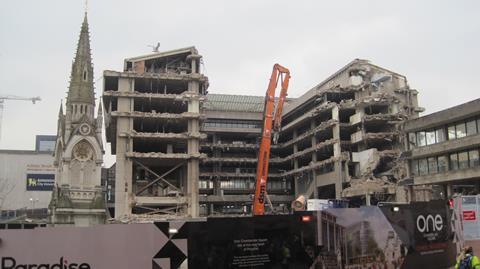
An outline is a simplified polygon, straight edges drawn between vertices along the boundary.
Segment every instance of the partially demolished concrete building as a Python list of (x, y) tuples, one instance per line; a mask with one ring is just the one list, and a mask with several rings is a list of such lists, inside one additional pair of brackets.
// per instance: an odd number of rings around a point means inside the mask
[(286, 159), (284, 176), (293, 177), (296, 197), (301, 194), (308, 198), (328, 199), (326, 198), (347, 199), (354, 204), (369, 204), (376, 201), (385, 201), (404, 200), (403, 187), (397, 186), (406, 175), (405, 167), (397, 164), (403, 150), (400, 124), (407, 119), (416, 118), (423, 109), (418, 106), (416, 90), (410, 89), (405, 76), (396, 73), (372, 64), (365, 60), (356, 59), (288, 105), (284, 111), (278, 154), (280, 158)]
[(133, 213), (169, 213), (174, 212), (198, 217), (199, 203), (198, 187), (199, 183), (199, 160), (202, 156), (199, 151), (199, 141), (207, 136), (200, 133), (200, 123), (201, 119), (200, 106), (208, 87), (208, 79), (200, 73), (201, 56), (193, 46), (183, 49), (126, 59), (123, 72), (104, 71), (104, 89), (103, 100), (106, 111), (106, 130), (107, 142), (111, 143), (112, 154), (116, 154), (115, 217), (129, 216)]
[[(219, 214), (249, 214), (254, 190), (258, 143), (263, 123), (264, 96), (207, 94), (208, 79), (200, 73), (200, 56), (194, 47), (127, 59), (122, 72), (104, 71), (104, 103), (106, 116), (107, 140), (112, 145), (112, 154), (116, 154), (115, 216), (162, 213), (193, 216)], [(410, 89), (404, 76), (372, 64), (365, 60), (356, 59), (301, 96), (286, 101), (279, 143), (272, 147), (267, 191), (275, 211), (288, 211), (292, 200), (301, 194), (309, 198), (347, 198), (355, 203), (367, 204), (371, 201), (402, 200), (404, 195), (399, 184), (406, 174), (404, 166), (397, 165), (403, 145), (400, 124), (407, 119), (416, 118), (422, 109), (418, 107), (416, 90)]]

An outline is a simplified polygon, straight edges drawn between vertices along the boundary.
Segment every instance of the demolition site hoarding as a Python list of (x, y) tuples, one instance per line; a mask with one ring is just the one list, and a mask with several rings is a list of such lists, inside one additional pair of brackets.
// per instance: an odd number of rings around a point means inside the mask
[(443, 201), (405, 205), (389, 205), (381, 207), (335, 208), (311, 212), (299, 212), (289, 215), (271, 215), (252, 217), (228, 217), (183, 221), (176, 220), (146, 224), (121, 224), (101, 225), (88, 228), (60, 227), (29, 230), (0, 230), (0, 269), (27, 268), (45, 269), (126, 268), (309, 268), (344, 268), (349, 269), (372, 268), (431, 268), (432, 263), (437, 268), (447, 268), (453, 265), (456, 253), (450, 211)]

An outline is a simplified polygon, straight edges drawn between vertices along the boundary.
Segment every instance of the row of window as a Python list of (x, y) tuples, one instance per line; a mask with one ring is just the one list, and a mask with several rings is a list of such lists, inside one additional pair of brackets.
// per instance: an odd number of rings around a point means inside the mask
[(213, 181), (209, 181), (201, 180), (199, 182), (199, 188), (202, 189), (213, 189)]
[(473, 150), (457, 152), (446, 155), (436, 156), (425, 158), (413, 160), (411, 162), (411, 170), (413, 175), (423, 175), (441, 173), (445, 172), (449, 170), (456, 170), (480, 166), (479, 149), (475, 149)]
[(446, 140), (445, 130), (442, 128), (438, 128), (438, 129), (427, 131), (421, 131), (414, 133), (409, 133), (409, 138), (410, 146), (413, 147), (420, 147), (433, 144), (440, 143)]
[(456, 123), (458, 124), (448, 126), (448, 139), (451, 140), (468, 136), (476, 134), (479, 132), (480, 124), (480, 119), (471, 119), (471, 120), (464, 122)]
[(71, 109), (74, 115), (75, 114), (79, 113), (82, 114), (87, 113), (87, 109), (88, 111), (88, 113), (93, 114), (94, 108), (86, 105), (71, 105)]
[(44, 141), (39, 141), (38, 151), (52, 151), (52, 153), (55, 149), (55, 147), (56, 141), (52, 141), (42, 140)]
[[(244, 174), (256, 174), (256, 168), (248, 168), (230, 167), (222, 167), (221, 172), (229, 173)], [(203, 166), (200, 170), (200, 172), (212, 172), (212, 168), (211, 167), (207, 167), (203, 168)], [(272, 170), (269, 171), (272, 172)]]
[(413, 133), (409, 133), (409, 138), (410, 148), (421, 147), (434, 144), (443, 142), (448, 139), (448, 140), (452, 140), (480, 133), (480, 118), (475, 118), (449, 125), (448, 127), (441, 127), (434, 129), (425, 131), (421, 131)]
[(203, 127), (207, 127), (228, 128), (262, 128), (262, 122), (258, 121), (253, 121), (241, 120), (237, 121), (229, 120), (208, 120), (204, 122)]
[[(240, 180), (231, 180), (227, 181), (220, 181), (220, 189), (245, 189), (247, 190), (256, 188), (253, 181)], [(283, 181), (268, 181), (267, 184), (267, 190), (291, 190), (291, 182)], [(199, 180), (199, 189), (213, 189), (213, 181), (205, 180)]]

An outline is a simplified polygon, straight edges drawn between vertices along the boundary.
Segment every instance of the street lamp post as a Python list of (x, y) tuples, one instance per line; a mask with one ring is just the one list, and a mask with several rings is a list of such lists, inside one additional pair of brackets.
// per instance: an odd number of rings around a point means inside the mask
[(34, 200), (35, 199), (31, 198), (29, 199), (32, 204), (32, 209), (31, 213), (32, 211), (32, 217), (33, 215), (34, 210), (33, 207), (34, 209), (33, 203), (34, 205)]
[(35, 207), (35, 202), (37, 202), (40, 200), (37, 198), (32, 198), (32, 197), (29, 199), (32, 204), (32, 216), (33, 218)]

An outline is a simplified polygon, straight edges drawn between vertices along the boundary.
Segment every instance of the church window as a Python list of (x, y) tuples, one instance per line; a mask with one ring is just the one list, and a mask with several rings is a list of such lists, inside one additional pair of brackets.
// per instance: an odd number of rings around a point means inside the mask
[(73, 157), (78, 160), (82, 162), (85, 161), (92, 160), (93, 156), (93, 149), (89, 143), (85, 141), (82, 141), (80, 142), (74, 146), (73, 151)]
[(86, 81), (87, 79), (87, 72), (85, 69), (83, 72), (83, 80)]

